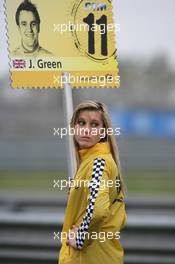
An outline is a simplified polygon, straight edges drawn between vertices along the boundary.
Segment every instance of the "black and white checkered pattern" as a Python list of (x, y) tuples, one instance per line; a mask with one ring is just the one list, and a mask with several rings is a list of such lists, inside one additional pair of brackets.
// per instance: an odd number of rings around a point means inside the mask
[(93, 215), (93, 213), (95, 202), (98, 192), (100, 185), (101, 180), (104, 169), (105, 164), (105, 160), (101, 158), (96, 158), (94, 161), (93, 165), (93, 169), (92, 178), (89, 185), (90, 193), (90, 200), (88, 205), (86, 209), (86, 213), (80, 226), (77, 233), (76, 240), (76, 244), (78, 249), (81, 249), (83, 246), (85, 240), (85, 236), (88, 231), (88, 228), (90, 224), (91, 219)]

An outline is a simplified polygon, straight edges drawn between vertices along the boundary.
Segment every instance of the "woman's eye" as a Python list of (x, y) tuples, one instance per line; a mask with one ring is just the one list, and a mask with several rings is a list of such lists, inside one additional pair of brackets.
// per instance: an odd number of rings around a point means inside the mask
[(83, 121), (78, 121), (78, 124), (81, 126), (85, 124), (85, 122)]
[(97, 127), (98, 125), (98, 123), (92, 123), (92, 127)]

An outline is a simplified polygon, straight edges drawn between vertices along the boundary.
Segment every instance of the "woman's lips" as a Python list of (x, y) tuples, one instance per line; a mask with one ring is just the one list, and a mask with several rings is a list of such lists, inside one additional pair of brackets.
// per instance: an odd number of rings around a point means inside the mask
[(81, 139), (85, 140), (89, 140), (91, 138), (89, 137), (83, 136), (85, 137), (81, 137)]

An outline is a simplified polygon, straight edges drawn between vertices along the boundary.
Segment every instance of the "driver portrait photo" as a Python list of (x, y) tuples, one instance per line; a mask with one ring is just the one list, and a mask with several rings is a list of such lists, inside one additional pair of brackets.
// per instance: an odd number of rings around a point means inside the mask
[(42, 56), (52, 56), (52, 53), (44, 48), (40, 46), (39, 42), (40, 24), (41, 20), (36, 6), (32, 3), (28, 1), (24, 0), (17, 8), (15, 16), (16, 24), (17, 25), (20, 36), (21, 37), (20, 44), (16, 49), (12, 51), (11, 55), (14, 57), (29, 56), (35, 56), (33, 57)]

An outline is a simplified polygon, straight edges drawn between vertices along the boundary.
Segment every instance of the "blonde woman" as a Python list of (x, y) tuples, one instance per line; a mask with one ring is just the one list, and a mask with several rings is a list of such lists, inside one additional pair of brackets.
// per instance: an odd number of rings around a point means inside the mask
[(96, 264), (97, 262), (101, 264), (124, 264), (124, 251), (120, 241), (120, 231), (126, 223), (126, 215), (124, 199), (126, 192), (126, 187), (124, 184), (121, 173), (118, 151), (114, 133), (112, 133), (112, 126), (107, 107), (102, 103), (95, 101), (88, 100), (79, 104), (76, 108), (72, 117), (70, 126), (74, 129), (75, 133), (73, 137), (77, 163), (77, 170), (74, 178), (70, 185), (70, 189), (61, 236), (61, 240), (62, 244), (59, 257), (59, 264)]

